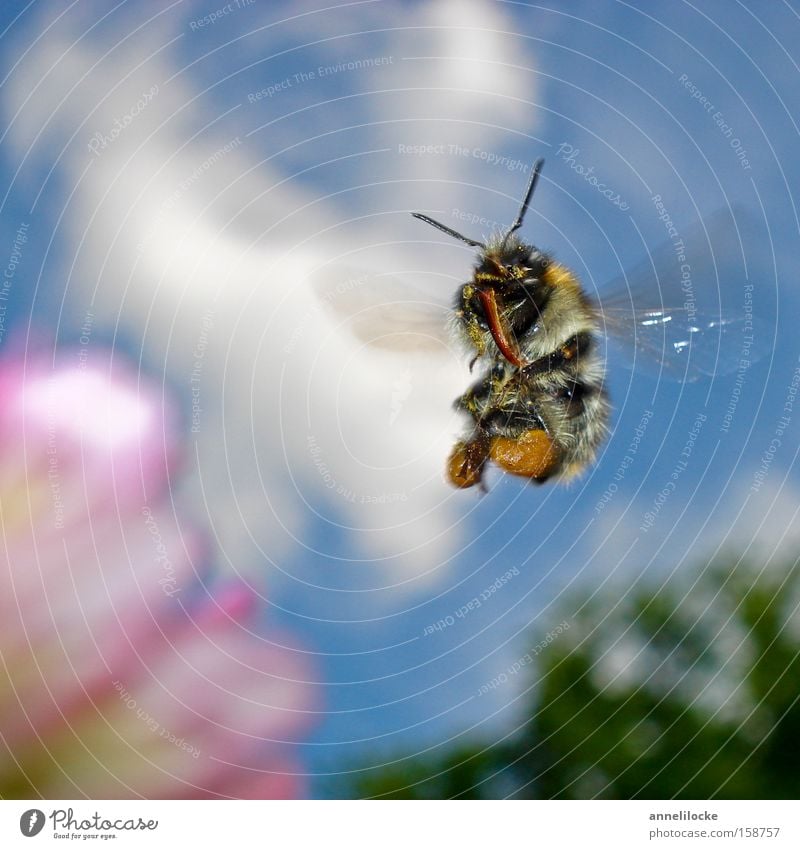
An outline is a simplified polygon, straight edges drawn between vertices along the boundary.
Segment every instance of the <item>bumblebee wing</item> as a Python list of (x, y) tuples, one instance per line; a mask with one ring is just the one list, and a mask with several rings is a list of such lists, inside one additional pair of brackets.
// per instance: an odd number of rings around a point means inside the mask
[(450, 310), (441, 303), (423, 300), (411, 287), (395, 276), (359, 268), (339, 266), (311, 276), (310, 284), (320, 306), (358, 340), (371, 347), (391, 351), (413, 351), (442, 354), (450, 345), (447, 324)]
[(609, 341), (619, 351), (621, 364), (663, 378), (690, 382), (717, 375), (729, 374), (756, 361), (764, 354), (764, 345), (755, 341), (766, 339), (766, 330), (758, 320), (718, 315), (712, 317), (684, 309), (638, 310), (614, 310), (603, 308), (601, 322)]
[(748, 264), (757, 265), (744, 249), (742, 234), (752, 228), (751, 221), (739, 211), (723, 210), (681, 231), (672, 228), (669, 238), (630, 271), (617, 278), (605, 287), (599, 299), (599, 320), (609, 340), (619, 351), (621, 364), (665, 378), (691, 381), (738, 371), (743, 361), (754, 362), (769, 350), (773, 336), (766, 322), (754, 314), (753, 284), (749, 283)]

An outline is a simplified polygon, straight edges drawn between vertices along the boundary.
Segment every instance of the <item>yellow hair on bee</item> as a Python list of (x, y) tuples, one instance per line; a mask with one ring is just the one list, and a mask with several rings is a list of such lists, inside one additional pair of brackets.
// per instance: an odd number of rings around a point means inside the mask
[(575, 275), (566, 267), (557, 263), (551, 263), (544, 272), (543, 277), (543, 282), (547, 285), (553, 288), (565, 289), (583, 298), (583, 291)]

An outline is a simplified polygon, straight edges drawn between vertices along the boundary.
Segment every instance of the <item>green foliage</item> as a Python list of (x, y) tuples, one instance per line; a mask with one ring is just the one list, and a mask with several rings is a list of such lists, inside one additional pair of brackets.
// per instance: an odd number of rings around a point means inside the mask
[(705, 569), (690, 585), (676, 578), (655, 592), (619, 593), (585, 605), (574, 615), (559, 613), (571, 626), (539, 656), (540, 666), (531, 690), (535, 695), (525, 727), (512, 738), (501, 743), (484, 740), (428, 758), (407, 758), (390, 766), (374, 765), (355, 785), (356, 796), (402, 798), (799, 798), (800, 772), (795, 765), (800, 730), (800, 561), (780, 570), (772, 566), (760, 572), (735, 561)]

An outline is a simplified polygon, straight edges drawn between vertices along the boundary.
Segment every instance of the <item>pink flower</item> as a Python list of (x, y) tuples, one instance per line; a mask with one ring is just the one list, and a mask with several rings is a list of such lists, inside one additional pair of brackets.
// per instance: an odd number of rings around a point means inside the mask
[(303, 795), (302, 767), (292, 750), (311, 717), (314, 694), (303, 653), (290, 647), (281, 635), (259, 628), (259, 595), (239, 581), (213, 581), (207, 568), (207, 546), (194, 528), (184, 523), (170, 496), (179, 467), (179, 426), (164, 406), (162, 394), (119, 363), (107, 358), (61, 364), (6, 359), (0, 369), (0, 742), (0, 797), (88, 798), (181, 797), (288, 798)]

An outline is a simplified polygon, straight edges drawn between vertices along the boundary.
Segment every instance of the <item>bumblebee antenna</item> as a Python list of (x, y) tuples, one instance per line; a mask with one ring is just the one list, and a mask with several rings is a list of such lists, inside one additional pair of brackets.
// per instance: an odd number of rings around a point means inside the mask
[(466, 243), (471, 246), (486, 249), (486, 245), (478, 241), (466, 237), (461, 234), (421, 213), (411, 213), (413, 217), (429, 224), (448, 235)]
[(504, 246), (510, 236), (521, 227), (535, 189), (545, 159), (540, 158), (534, 163), (532, 172), (520, 210), (516, 219), (508, 231), (503, 239), (502, 245)]

